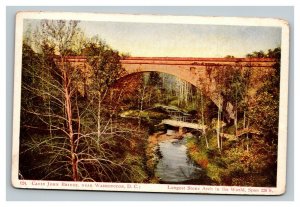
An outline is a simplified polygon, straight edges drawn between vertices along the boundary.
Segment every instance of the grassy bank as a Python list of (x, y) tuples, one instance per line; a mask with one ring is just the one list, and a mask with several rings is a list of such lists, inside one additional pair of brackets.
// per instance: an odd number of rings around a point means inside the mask
[(215, 142), (215, 137), (214, 133), (208, 133), (209, 148), (207, 148), (203, 137), (198, 138), (195, 136), (187, 136), (187, 147), (189, 155), (194, 162), (198, 164), (201, 168), (205, 170), (207, 176), (213, 181), (212, 185), (252, 186), (276, 186), (276, 167), (273, 163), (277, 156), (270, 153), (276, 151), (258, 137), (253, 137), (249, 146), (249, 151), (245, 146), (249, 143), (241, 137), (240, 140), (232, 141), (224, 140), (222, 151), (218, 149)]
[(201, 144), (202, 142), (194, 136), (188, 136), (187, 139), (187, 145), (186, 143), (188, 153), (191, 159), (196, 163), (203, 169), (204, 169), (207, 175), (214, 183), (211, 184), (221, 184), (222, 182), (222, 176), (225, 172), (224, 164), (222, 160), (218, 159), (217, 159), (215, 154), (220, 154), (214, 150), (208, 149), (204, 146), (206, 145)]

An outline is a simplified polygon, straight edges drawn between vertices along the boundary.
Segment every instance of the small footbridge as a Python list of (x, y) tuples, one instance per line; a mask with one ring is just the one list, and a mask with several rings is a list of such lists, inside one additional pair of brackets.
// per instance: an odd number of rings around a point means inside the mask
[(170, 119), (165, 119), (159, 124), (163, 124), (175, 127), (184, 128), (188, 128), (198, 130), (202, 130), (202, 131), (206, 129), (207, 127), (206, 125), (202, 125), (197, 123), (193, 123), (181, 121)]

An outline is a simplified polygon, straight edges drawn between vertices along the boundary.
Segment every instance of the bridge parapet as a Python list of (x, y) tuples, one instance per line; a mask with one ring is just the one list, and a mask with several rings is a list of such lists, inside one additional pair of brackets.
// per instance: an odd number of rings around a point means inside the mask
[(173, 65), (204, 66), (225, 66), (229, 65), (231, 66), (254, 67), (272, 67), (275, 62), (275, 59), (271, 58), (193, 58), (171, 57), (126, 57), (128, 58), (121, 59), (121, 61), (122, 65), (126, 65), (128, 64), (132, 65), (137, 64), (163, 65)]
[[(271, 67), (276, 62), (274, 58), (205, 58), (185, 57), (127, 57), (120, 60), (121, 64), (144, 64), (175, 65), (208, 65), (212, 66), (231, 65), (238, 65), (254, 67)], [(66, 62), (74, 62), (72, 63), (81, 62), (87, 62), (88, 56), (66, 56), (62, 58)], [(54, 56), (55, 63), (61, 61), (61, 56)]]

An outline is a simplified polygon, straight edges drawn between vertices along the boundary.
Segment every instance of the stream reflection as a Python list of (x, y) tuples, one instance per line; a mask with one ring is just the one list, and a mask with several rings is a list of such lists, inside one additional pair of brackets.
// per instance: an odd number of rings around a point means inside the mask
[(198, 179), (201, 173), (201, 168), (195, 165), (190, 159), (187, 154), (187, 147), (185, 146), (186, 142), (186, 137), (180, 140), (176, 139), (171, 139), (159, 142), (158, 144), (161, 157), (156, 167), (156, 174), (159, 178), (161, 182), (172, 183), (182, 183), (189, 180), (193, 180)]

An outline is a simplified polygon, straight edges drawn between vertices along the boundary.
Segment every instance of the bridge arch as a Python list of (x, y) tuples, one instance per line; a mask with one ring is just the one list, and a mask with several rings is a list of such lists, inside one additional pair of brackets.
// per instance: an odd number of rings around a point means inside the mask
[(178, 72), (179, 70), (171, 67), (151, 66), (138, 66), (134, 68), (131, 67), (133, 66), (127, 66), (122, 64), (123, 68), (125, 69), (126, 73), (119, 78), (121, 78), (125, 77), (125, 76), (137, 73), (156, 72), (164, 73), (170, 75), (174, 76), (180, 79), (189, 83), (197, 88), (201, 90), (201, 86), (199, 83), (199, 81), (196, 76), (195, 71), (185, 68), (181, 68), (181, 70), (182, 71)]
[[(200, 84), (198, 84), (196, 79), (193, 79), (189, 77), (193, 75), (193, 74), (186, 75), (187, 73), (184, 75), (186, 76), (181, 76), (176, 73), (176, 70), (161, 70), (154, 67), (155, 68), (149, 69), (145, 69), (131, 71), (125, 70), (127, 72), (123, 74), (117, 79), (115, 84), (121, 83), (119, 81), (127, 80), (125, 79), (128, 77), (129, 77), (133, 76), (137, 74), (140, 74), (154, 72), (166, 74), (178, 78), (182, 81), (184, 81), (190, 84), (197, 89), (201, 91), (202, 89)], [(207, 98), (211, 99), (212, 102), (215, 103), (208, 94), (203, 93), (203, 91), (202, 90), (202, 94)], [(217, 105), (216, 106), (217, 108)]]
[[(177, 74), (173, 72), (168, 73), (164, 70), (156, 70), (155, 68), (150, 70), (146, 70), (132, 71), (130, 74), (128, 71), (124, 74), (121, 75), (112, 86), (113, 87), (117, 84), (125, 80), (126, 82), (126, 78), (136, 75), (136, 74), (140, 74), (154, 72), (161, 73), (173, 76), (174, 77), (178, 78), (182, 81), (184, 81), (188, 83), (192, 86), (199, 90), (202, 90), (199, 84), (198, 85), (196, 81), (190, 81), (192, 80), (188, 77), (183, 78), (183, 77), (177, 75)], [(211, 98), (211, 97), (204, 93), (202, 93), (205, 97), (211, 99), (213, 101)], [(217, 108), (217, 105), (216, 106)]]
[[(193, 58), (171, 57), (127, 57), (120, 60), (123, 68), (125, 72), (120, 78), (130, 74), (155, 71), (173, 75), (181, 79), (186, 81), (202, 91), (218, 106), (223, 110), (225, 110), (228, 118), (234, 119), (235, 115), (233, 109), (233, 105), (225, 100), (221, 96), (221, 103), (219, 106), (219, 95), (215, 78), (213, 77), (214, 71), (221, 69), (228, 66), (236, 66), (241, 69), (246, 68), (251, 68), (252, 72), (252, 81), (256, 81), (262, 78), (262, 76), (268, 76), (272, 70), (274, 71), (273, 65), (275, 64), (275, 60), (271, 58)], [(65, 61), (69, 62), (81, 67), (88, 67), (86, 63), (88, 59), (84, 56), (69, 56), (65, 57)], [(257, 90), (258, 86), (255, 86)]]
[[(212, 100), (215, 105), (223, 110), (224, 106), (227, 106), (227, 118), (234, 119), (233, 107), (231, 103), (224, 103), (223, 97), (219, 97), (217, 90), (215, 82), (210, 82), (209, 74), (207, 74), (207, 66), (194, 64), (191, 60), (178, 60), (170, 58), (166, 61), (162, 59), (154, 59), (156, 60), (149, 59), (143, 60), (132, 58), (128, 58), (130, 59), (121, 60), (122, 66), (126, 72), (120, 78), (124, 77), (131, 74), (147, 72), (158, 72), (168, 74), (176, 77), (189, 83), (194, 86), (198, 89), (202, 91), (205, 96)], [(218, 106), (219, 98), (221, 103), (219, 106)]]

